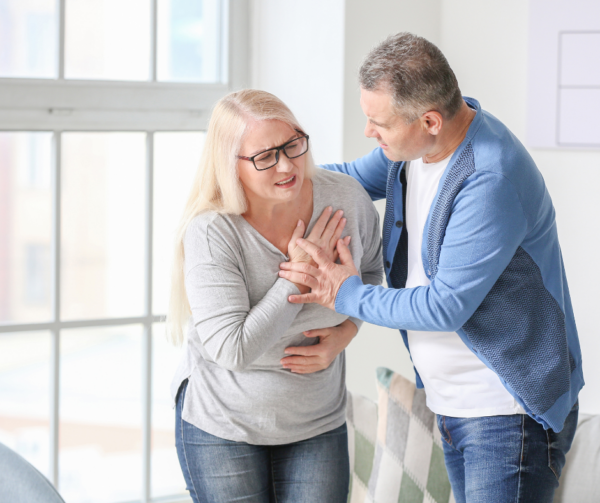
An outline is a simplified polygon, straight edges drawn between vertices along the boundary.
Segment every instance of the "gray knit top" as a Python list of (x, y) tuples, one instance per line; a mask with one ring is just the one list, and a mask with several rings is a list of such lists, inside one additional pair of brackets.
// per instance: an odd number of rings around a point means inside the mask
[[(288, 258), (257, 231), (241, 216), (206, 212), (197, 216), (189, 225), (184, 240), (185, 264), (185, 285), (192, 312), (183, 356), (171, 386), (173, 400), (184, 379), (189, 379), (183, 410), (184, 420), (211, 434), (225, 439), (253, 444), (274, 445), (300, 441), (337, 428), (345, 422), (346, 397), (345, 376), (345, 359), (343, 351), (327, 369), (311, 374), (296, 374), (282, 368), (280, 361), (286, 347), (315, 344), (319, 339), (305, 337), (302, 331), (338, 325), (348, 317), (316, 304), (299, 305), (287, 302), (288, 295), (300, 293), (294, 284), (278, 276), (279, 264)], [(363, 187), (351, 177), (318, 168), (313, 180), (313, 214), (307, 229), (307, 235), (324, 209), (331, 204), (334, 210), (343, 209), (347, 222), (343, 236), (351, 235), (350, 251), (365, 283), (381, 284), (383, 272), (380, 230), (377, 212)], [(352, 319), (360, 328), (360, 320)]]

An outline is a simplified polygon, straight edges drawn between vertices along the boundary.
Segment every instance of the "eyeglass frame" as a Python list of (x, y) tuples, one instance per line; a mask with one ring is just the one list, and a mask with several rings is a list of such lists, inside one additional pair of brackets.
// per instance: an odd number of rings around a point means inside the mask
[[(309, 134), (300, 134), (302, 135), (289, 141), (277, 147), (266, 149), (250, 157), (242, 156), (236, 156), (240, 159), (244, 160), (251, 161), (257, 171), (264, 171), (272, 168), (278, 164), (280, 157), (280, 151), (284, 150), (283, 151), (288, 159), (294, 159), (300, 157), (308, 152), (309, 148)], [(303, 153), (293, 157), (289, 157), (285, 150), (285, 147), (302, 138), (306, 138), (307, 144), (307, 149)], [(257, 167), (254, 159), (258, 156), (272, 150), (276, 151), (275, 163), (271, 166), (264, 168), (260, 169)], [(299, 130), (294, 130), (299, 133), (303, 132)]]

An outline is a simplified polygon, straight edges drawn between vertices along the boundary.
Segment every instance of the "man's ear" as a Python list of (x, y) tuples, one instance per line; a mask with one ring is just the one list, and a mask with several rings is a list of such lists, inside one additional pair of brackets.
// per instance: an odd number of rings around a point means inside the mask
[(438, 135), (441, 130), (443, 123), (443, 118), (440, 112), (433, 110), (425, 113), (420, 117), (421, 124), (424, 130), (428, 133), (432, 135)]

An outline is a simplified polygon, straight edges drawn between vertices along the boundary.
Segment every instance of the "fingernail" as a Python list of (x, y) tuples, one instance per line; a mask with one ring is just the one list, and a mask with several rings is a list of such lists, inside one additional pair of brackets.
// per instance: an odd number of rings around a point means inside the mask
[(301, 225), (302, 221), (303, 220), (298, 220), (297, 227)]

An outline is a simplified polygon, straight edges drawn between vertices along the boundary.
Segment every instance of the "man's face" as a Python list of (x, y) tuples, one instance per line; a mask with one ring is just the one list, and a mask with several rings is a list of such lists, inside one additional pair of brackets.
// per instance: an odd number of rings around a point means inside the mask
[(406, 124), (405, 119), (398, 115), (393, 105), (391, 94), (382, 90), (370, 91), (361, 88), (361, 107), (367, 118), (367, 123), (365, 129), (365, 136), (376, 139), (383, 150), (387, 158), (393, 161), (409, 161), (422, 157), (427, 154), (432, 147), (434, 139), (424, 128), (421, 120), (417, 119), (410, 124)]

